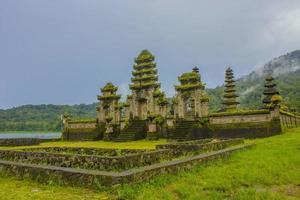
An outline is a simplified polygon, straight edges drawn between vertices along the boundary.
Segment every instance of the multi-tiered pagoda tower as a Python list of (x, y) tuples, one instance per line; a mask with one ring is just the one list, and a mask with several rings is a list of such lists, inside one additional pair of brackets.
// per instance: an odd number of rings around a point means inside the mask
[(224, 97), (224, 99), (223, 103), (225, 106), (226, 111), (231, 111), (237, 109), (237, 105), (240, 103), (235, 99), (239, 96), (236, 93), (234, 77), (233, 71), (230, 67), (226, 69), (225, 76), (225, 88), (224, 93), (225, 91)]
[(98, 121), (101, 122), (109, 122), (116, 123), (120, 122), (121, 115), (120, 110), (120, 108), (119, 101), (121, 97), (122, 96), (117, 94), (118, 87), (114, 86), (112, 83), (108, 83), (101, 89), (102, 95), (98, 96), (98, 100), (100, 101), (98, 108), (97, 106), (98, 116)]
[(267, 76), (265, 80), (266, 82), (264, 86), (265, 86), (265, 91), (264, 89), (263, 93), (265, 96), (263, 100), (263, 104), (264, 103), (267, 108), (269, 104), (270, 105), (272, 101), (272, 97), (275, 95), (279, 95), (279, 93), (276, 89), (276, 85), (273, 81), (274, 79), (271, 75)]
[(185, 73), (178, 77), (180, 85), (174, 86), (177, 93), (175, 97), (174, 106), (174, 113), (176, 117), (184, 119), (190, 118), (203, 117), (207, 116), (208, 112), (208, 96), (204, 93), (205, 85), (201, 82), (201, 78), (198, 67), (195, 67), (192, 72)]
[(167, 103), (164, 93), (160, 89), (160, 83), (158, 82), (158, 78), (156, 66), (156, 63), (154, 62), (155, 58), (148, 50), (143, 50), (138, 56), (135, 60), (135, 64), (133, 65), (134, 71), (132, 72), (133, 78), (132, 76), (130, 87), (132, 94), (128, 96), (127, 101), (128, 104), (127, 115), (128, 118), (135, 118), (145, 120), (149, 114), (159, 114), (165, 117), (167, 109), (166, 107)]

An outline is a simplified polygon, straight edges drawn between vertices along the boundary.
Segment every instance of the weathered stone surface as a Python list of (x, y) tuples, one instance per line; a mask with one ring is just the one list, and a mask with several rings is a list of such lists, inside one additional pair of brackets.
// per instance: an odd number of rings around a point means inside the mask
[(17, 162), (0, 160), (0, 170), (13, 174), (19, 177), (30, 177), (33, 179), (44, 182), (54, 181), (66, 185), (73, 185), (94, 188), (98, 188), (102, 186), (108, 186), (133, 182), (138, 182), (149, 179), (156, 175), (168, 173), (175, 173), (180, 171), (189, 169), (195, 165), (205, 162), (220, 158), (225, 158), (233, 152), (251, 147), (253, 145), (242, 145), (228, 148), (221, 150), (199, 155), (178, 160), (161, 163), (135, 169), (124, 171), (120, 173), (90, 170), (76, 169), (72, 168), (48, 166), (32, 164), (28, 164)]
[(300, 127), (300, 117), (292, 116), (285, 114), (281, 113), (280, 115), (280, 119), (282, 127), (285, 128), (293, 128)]
[(152, 151), (153, 150), (135, 149), (118, 149), (100, 148), (96, 148), (78, 147), (48, 147), (44, 148), (34, 148), (18, 149), (23, 151), (40, 152), (58, 153), (65, 154), (71, 154), (86, 155), (105, 156), (118, 156), (125, 155), (134, 154)]
[(199, 154), (199, 152), (205, 152), (218, 150), (223, 149), (230, 146), (241, 144), (243, 143), (243, 139), (231, 139), (227, 140), (220, 140), (222, 141), (215, 140), (217, 141), (211, 140), (199, 140), (187, 142), (171, 143), (172, 144), (157, 145), (156, 148), (159, 149), (169, 149), (173, 151), (173, 152), (176, 156), (183, 155), (187, 153), (192, 152), (195, 154)]
[(76, 128), (68, 128), (62, 132), (62, 139), (68, 141), (90, 141), (102, 139), (103, 135), (103, 132), (100, 131), (96, 128), (80, 128), (82, 129)]
[(161, 150), (145, 152), (138, 153), (119, 156), (107, 156), (87, 155), (69, 154), (55, 153), (27, 151), (5, 150), (0, 150), (0, 159), (5, 160), (11, 160), (17, 162), (28, 163), (57, 166), (60, 167), (65, 167), (87, 169), (99, 170), (112, 171), (121, 171), (127, 169), (148, 165), (155, 163), (160, 162), (160, 160), (168, 160), (172, 158), (173, 154), (168, 150)]
[(34, 138), (18, 138), (16, 139), (0, 139), (0, 146), (24, 146), (35, 145), (39, 145), (41, 141), (40, 139)]

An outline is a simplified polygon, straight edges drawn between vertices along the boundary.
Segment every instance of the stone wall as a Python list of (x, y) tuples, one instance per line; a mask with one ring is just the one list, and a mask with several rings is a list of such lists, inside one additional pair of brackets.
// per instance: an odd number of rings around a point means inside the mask
[(156, 163), (160, 162), (162, 160), (168, 160), (172, 158), (173, 154), (168, 150), (160, 150), (127, 155), (119, 156), (104, 156), (68, 154), (57, 153), (22, 151), (4, 150), (0, 150), (0, 159), (18, 162), (34, 164), (43, 165), (48, 165), (60, 167), (76, 168), (85, 169), (95, 170), (116, 171), (120, 171), (136, 167), (139, 167)]
[(267, 122), (271, 121), (273, 117), (269, 114), (256, 114), (246, 115), (242, 115), (236, 114), (238, 115), (224, 116), (214, 116), (210, 117), (210, 123), (213, 124), (224, 124), (241, 123), (245, 123), (262, 122)]
[(266, 137), (282, 133), (281, 123), (281, 119), (279, 117), (279, 111), (280, 110), (276, 109), (271, 111), (266, 110), (248, 111), (242, 111), (235, 113), (214, 113), (210, 115), (209, 119), (209, 123), (193, 129), (187, 139), (198, 139), (210, 137), (219, 138), (253, 138)]
[(267, 137), (275, 135), (280, 134), (282, 133), (282, 129), (281, 127), (280, 120), (271, 120), (273, 121), (265, 122), (240, 123), (222, 124), (212, 124), (207, 127), (194, 129), (192, 137), (197, 138), (201, 137), (200, 138), (204, 135), (209, 135), (209, 137), (220, 138), (258, 138)]
[(168, 149), (172, 150), (175, 155), (178, 156), (183, 155), (187, 153), (193, 152), (193, 154), (198, 154), (202, 152), (205, 152), (218, 150), (223, 149), (230, 146), (241, 144), (243, 143), (243, 139), (236, 139), (222, 140), (220, 141), (216, 140), (216, 141), (207, 139), (209, 140), (201, 140), (189, 142), (183, 142), (160, 145), (155, 146), (158, 149)]
[(62, 138), (63, 140), (72, 141), (87, 141), (98, 140), (102, 139), (103, 135), (102, 131), (101, 133), (97, 128), (67, 128), (66, 130), (65, 128), (62, 134)]
[(180, 171), (191, 169), (195, 165), (221, 158), (225, 158), (233, 152), (251, 147), (253, 145), (243, 145), (241, 146), (237, 146), (217, 151), (177, 160), (161, 163), (135, 169), (132, 169), (118, 173), (116, 172), (110, 172), (90, 170), (72, 169), (61, 167), (50, 166), (30, 164), (0, 160), (0, 170), (5, 171), (18, 177), (29, 177), (40, 182), (48, 183), (51, 182), (56, 182), (62, 185), (78, 186), (92, 188), (101, 188), (104, 186), (109, 186), (142, 181), (147, 180), (157, 175), (169, 173), (176, 173)]
[(293, 128), (300, 127), (300, 117), (294, 115), (290, 115), (285, 113), (281, 113), (280, 115), (280, 119), (282, 127), (285, 128)]
[(18, 138), (14, 139), (0, 139), (0, 146), (22, 146), (39, 145), (41, 141), (41, 140), (36, 138)]
[(135, 149), (118, 149), (98, 148), (89, 148), (83, 147), (85, 148), (79, 147), (48, 147), (44, 148), (35, 148), (17, 149), (21, 151), (40, 152), (56, 153), (67, 154), (87, 155), (102, 156), (118, 156), (134, 154), (142, 153), (151, 151), (153, 150)]
[(67, 128), (74, 129), (91, 129), (96, 127), (96, 122), (85, 123), (79, 122), (72, 122), (74, 123), (69, 123), (67, 126)]

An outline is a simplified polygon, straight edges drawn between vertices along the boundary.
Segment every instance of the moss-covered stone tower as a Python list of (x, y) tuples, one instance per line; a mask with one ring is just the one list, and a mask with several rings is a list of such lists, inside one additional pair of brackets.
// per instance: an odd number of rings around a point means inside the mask
[(155, 58), (148, 50), (143, 50), (138, 56), (135, 60), (135, 64), (133, 66), (134, 71), (132, 73), (133, 77), (131, 79), (132, 83), (129, 85), (132, 92), (132, 94), (128, 96), (127, 101), (129, 106), (127, 110), (127, 118), (137, 118), (142, 120), (147, 119), (147, 116), (151, 113), (159, 114), (163, 116), (166, 115), (166, 109), (167, 102), (164, 93), (160, 89), (160, 83), (158, 82), (158, 78), (156, 66), (156, 63), (154, 62)]
[(201, 78), (198, 67), (195, 67), (192, 72), (185, 73), (178, 77), (180, 84), (175, 86), (176, 94), (174, 101), (174, 113), (176, 117), (181, 118), (190, 118), (203, 117), (207, 116), (208, 112), (208, 96), (204, 93), (205, 85), (201, 82)]
[(271, 105), (272, 99), (272, 97), (275, 95), (279, 95), (279, 93), (276, 89), (276, 84), (272, 81), (274, 81), (274, 78), (270, 75), (265, 78), (265, 91), (264, 89), (263, 93), (265, 96), (263, 100), (263, 102), (267, 108), (270, 103)]
[(231, 111), (237, 109), (237, 107), (239, 103), (236, 99), (238, 96), (236, 93), (234, 76), (233, 71), (230, 67), (226, 69), (225, 76), (225, 88), (224, 93), (225, 91), (223, 105), (225, 106), (225, 110), (227, 111)]
[(118, 123), (120, 120), (120, 111), (119, 107), (120, 107), (119, 101), (121, 97), (122, 96), (117, 94), (118, 87), (114, 86), (112, 83), (108, 83), (101, 89), (102, 95), (97, 96), (99, 101), (100, 101), (99, 105), (97, 108), (98, 114), (98, 118), (99, 122), (107, 122)]

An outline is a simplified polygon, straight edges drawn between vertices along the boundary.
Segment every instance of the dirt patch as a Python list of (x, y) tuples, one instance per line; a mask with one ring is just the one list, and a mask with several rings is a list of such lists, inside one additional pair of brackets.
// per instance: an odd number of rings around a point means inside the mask
[(300, 185), (284, 185), (280, 186), (276, 186), (272, 187), (271, 191), (274, 192), (283, 194), (291, 197), (295, 197), (300, 198)]

